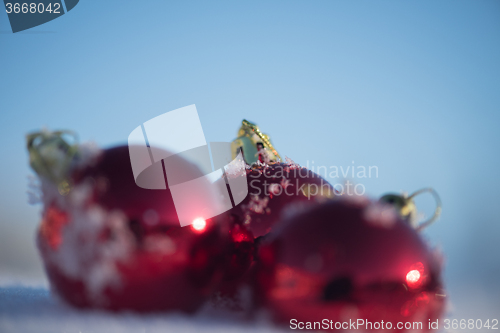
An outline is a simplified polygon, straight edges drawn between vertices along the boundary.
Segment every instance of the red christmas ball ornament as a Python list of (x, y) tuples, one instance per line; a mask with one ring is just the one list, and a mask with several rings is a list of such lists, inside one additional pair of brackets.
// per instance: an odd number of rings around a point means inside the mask
[[(227, 213), (236, 215), (253, 234), (257, 238), (268, 234), (285, 213), (292, 214), (297, 209), (333, 198), (337, 194), (334, 188), (324, 179), (306, 168), (300, 166), (287, 157), (284, 162), (280, 162), (282, 159), (272, 144), (268, 135), (262, 133), (257, 125), (246, 120), (243, 120), (236, 139), (232, 142), (233, 159), (240, 153), (247, 165), (247, 172), (248, 194), (245, 200)], [(228, 173), (227, 177), (239, 177)]]
[[(420, 331), (429, 331), (428, 321), (440, 318), (446, 304), (442, 290), (440, 261), (411, 226), (401, 220), (392, 207), (372, 202), (365, 198), (333, 200), (309, 209), (282, 222), (279, 227), (260, 249), (257, 279), (260, 300), (269, 308), (277, 321), (312, 329), (346, 330), (353, 329), (350, 323), (356, 323), (355, 329), (366, 331), (385, 329), (399, 331), (412, 331), (404, 323), (421, 322)], [(315, 326), (314, 322), (320, 322), (322, 326)]]
[(335, 189), (323, 178), (304, 167), (300, 166), (288, 158), (286, 163), (276, 162), (270, 162), (266, 164), (255, 164), (247, 171), (248, 195), (242, 202), (227, 213), (237, 216), (256, 238), (268, 234), (282, 217), (287, 214), (292, 214), (298, 209), (317, 204), (332, 198), (336, 195)]
[[(102, 150), (68, 144), (62, 137), (62, 133), (37, 133), (28, 139), (32, 166), (41, 178), (44, 207), (42, 222), (38, 234), (38, 243), (52, 289), (70, 304), (79, 307), (94, 307), (115, 310), (127, 309), (137, 311), (171, 310), (194, 311), (207, 299), (219, 283), (224, 273), (223, 252), (231, 243), (228, 223), (219, 223), (214, 219), (198, 219), (190, 226), (180, 227), (170, 190), (151, 190), (141, 188), (135, 184), (129, 156), (129, 147), (125, 146)], [(199, 169), (185, 160), (183, 167), (186, 173), (196, 174)]]

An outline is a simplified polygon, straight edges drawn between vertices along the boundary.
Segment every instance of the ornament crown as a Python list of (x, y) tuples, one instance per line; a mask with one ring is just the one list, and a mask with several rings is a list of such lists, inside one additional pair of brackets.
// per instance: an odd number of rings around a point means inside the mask
[(257, 147), (260, 143), (268, 152), (267, 153), (270, 161), (275, 161), (282, 160), (281, 157), (271, 142), (269, 135), (262, 133), (257, 125), (245, 119), (244, 118), (238, 132), (238, 137), (233, 141), (231, 146), (233, 158), (235, 158), (239, 151), (242, 151), (246, 162), (249, 164), (257, 163), (259, 152)]
[[(76, 133), (69, 131), (51, 131), (44, 129), (40, 131), (28, 134), (26, 138), (30, 161), (30, 165), (37, 175), (51, 181), (56, 184), (61, 195), (67, 195), (71, 189), (71, 185), (68, 176), (71, 163), (78, 152), (78, 139)], [(69, 143), (65, 137), (70, 137), (74, 143)]]

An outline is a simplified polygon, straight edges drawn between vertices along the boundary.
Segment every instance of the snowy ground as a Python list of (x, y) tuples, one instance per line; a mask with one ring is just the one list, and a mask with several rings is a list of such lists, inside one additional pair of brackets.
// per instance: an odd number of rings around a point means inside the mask
[[(162, 313), (146, 315), (131, 313), (114, 314), (97, 311), (82, 311), (71, 308), (54, 298), (46, 287), (4, 286), (0, 288), (0, 332), (5, 333), (46, 333), (107, 333), (112, 332), (123, 333), (210, 332), (279, 332), (290, 331), (285, 328), (279, 328), (262, 319), (250, 322), (239, 319), (228, 313), (209, 313), (203, 312), (195, 316), (189, 316), (181, 314), (168, 314)], [(477, 290), (467, 289), (470, 291), (458, 298), (458, 302), (452, 302), (448, 318), (464, 319), (475, 318), (499, 318), (498, 308), (487, 301), (486, 295), (477, 294)], [(460, 332), (450, 330), (446, 332)]]
[[(132, 313), (122, 313), (116, 314), (98, 311), (83, 311), (74, 309), (64, 304), (52, 295), (44, 282), (30, 283), (26, 282), (21, 286), (16, 286), (11, 282), (0, 279), (0, 333), (107, 333), (111, 332), (124, 333), (211, 332), (291, 332), (288, 328), (280, 328), (275, 326), (261, 316), (251, 321), (246, 321), (239, 318), (233, 313), (215, 311), (206, 309), (194, 316), (175, 313), (162, 313), (143, 315)], [(495, 288), (487, 288), (483, 285), (459, 283), (461, 284), (450, 284), (448, 290), (449, 301), (447, 318), (460, 320), (481, 319), (485, 322), (488, 319), (500, 319), (500, 309), (498, 295)], [(484, 332), (488, 330), (443, 330), (435, 332), (448, 332), (452, 333), (465, 332)]]
[(188, 332), (282, 332), (264, 320), (249, 323), (221, 313), (215, 316), (206, 314), (201, 314), (194, 316), (189, 316), (181, 314), (160, 314), (142, 315), (131, 313), (112, 314), (103, 312), (91, 311), (81, 311), (73, 309), (63, 304), (52, 296), (46, 287), (27, 287), (5, 286), (0, 288), (0, 332), (5, 333), (101, 333), (117, 332), (121, 333)]

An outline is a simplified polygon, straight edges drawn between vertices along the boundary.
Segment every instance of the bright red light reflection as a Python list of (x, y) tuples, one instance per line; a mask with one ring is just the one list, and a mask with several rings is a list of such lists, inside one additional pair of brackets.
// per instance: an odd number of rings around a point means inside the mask
[(192, 229), (199, 232), (203, 232), (205, 230), (206, 226), (206, 221), (202, 218), (196, 218), (191, 225)]

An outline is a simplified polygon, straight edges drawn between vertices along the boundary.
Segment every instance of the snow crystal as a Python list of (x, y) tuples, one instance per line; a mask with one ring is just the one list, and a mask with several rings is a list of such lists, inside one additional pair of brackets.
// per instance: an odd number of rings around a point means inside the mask
[(258, 160), (255, 164), (259, 167), (267, 168), (268, 166), (269, 165), (265, 163), (267, 162), (260, 162), (260, 160)]
[(242, 208), (244, 209), (248, 209), (248, 210), (258, 214), (262, 214), (265, 212), (265, 208), (267, 207), (269, 199), (268, 197), (261, 198), (257, 195), (252, 195), (251, 198), (250, 203), (249, 201), (248, 205), (243, 205)]
[(274, 183), (272, 183), (268, 185), (268, 189), (269, 193), (276, 195), (280, 193), (282, 190), (282, 186), (281, 188), (280, 184)]
[(364, 218), (369, 224), (380, 227), (389, 228), (393, 226), (397, 221), (397, 216), (396, 212), (393, 207), (394, 206), (389, 205), (385, 205), (377, 203), (372, 204), (367, 206), (363, 213)]
[(285, 163), (289, 165), (290, 169), (293, 170), (301, 168), (301, 166), (293, 161), (292, 159), (287, 156), (285, 156)]
[(245, 176), (246, 174), (247, 165), (246, 164), (242, 158), (238, 158), (231, 161), (227, 166), (226, 164), (225, 171), (226, 175), (231, 176)]

